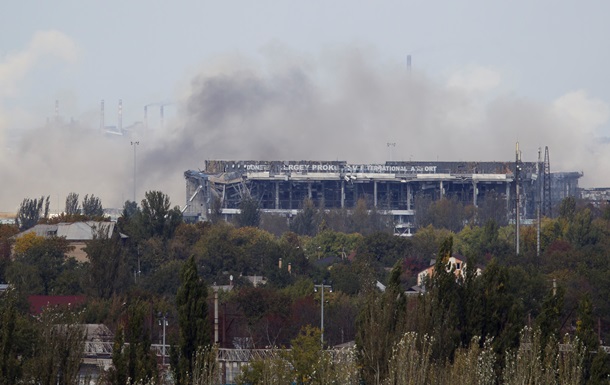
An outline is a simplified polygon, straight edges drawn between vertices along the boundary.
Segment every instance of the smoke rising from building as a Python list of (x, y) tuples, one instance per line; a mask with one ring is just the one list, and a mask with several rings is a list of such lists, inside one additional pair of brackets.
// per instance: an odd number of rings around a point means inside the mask
[[(99, 117), (80, 120), (80, 124), (37, 128), (20, 134), (21, 140), (13, 146), (11, 152), (0, 155), (0, 211), (14, 211), (24, 197), (51, 195), (61, 210), (68, 192), (100, 196), (105, 207), (121, 207), (133, 194), (133, 139), (140, 141), (137, 151), (137, 199), (147, 190), (160, 190), (170, 195), (173, 204), (184, 204), (184, 170), (201, 168), (205, 159), (293, 160), (345, 160), (351, 163), (380, 163), (390, 159), (387, 143), (395, 143), (391, 157), (395, 160), (489, 160), (506, 161), (512, 159), (515, 140), (520, 142), (524, 160), (535, 162), (539, 146), (550, 146), (553, 170), (585, 171), (580, 185), (610, 186), (610, 175), (603, 168), (610, 160), (609, 143), (600, 139), (598, 130), (609, 122), (610, 112), (608, 104), (580, 90), (570, 91), (549, 104), (523, 99), (505, 83), (501, 73), (491, 68), (473, 67), (451, 75), (444, 81), (430, 78), (413, 57), (412, 71), (407, 71), (404, 61), (389, 63), (376, 60), (374, 48), (350, 47), (313, 56), (295, 54), (282, 47), (274, 46), (263, 50), (260, 58), (223, 57), (202, 67), (175, 104), (176, 117), (166, 120), (162, 129), (145, 131), (140, 128), (128, 136), (100, 136)], [(0, 139), (7, 132), (6, 121), (14, 123), (11, 111), (0, 110)]]

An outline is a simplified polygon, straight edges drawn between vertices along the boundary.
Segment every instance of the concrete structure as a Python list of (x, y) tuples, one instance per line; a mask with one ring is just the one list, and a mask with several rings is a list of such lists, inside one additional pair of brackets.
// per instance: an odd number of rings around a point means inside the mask
[[(353, 209), (359, 199), (365, 199), (381, 213), (392, 217), (398, 232), (406, 232), (412, 225), (415, 212), (415, 196), (421, 196), (435, 200), (445, 197), (454, 198), (468, 205), (478, 206), (492, 190), (505, 200), (508, 214), (514, 211), (514, 197), (516, 189), (514, 162), (400, 162), (389, 161), (383, 164), (350, 164), (344, 161), (229, 161), (207, 160), (202, 171), (185, 171), (186, 187), (186, 204), (183, 209), (184, 217), (200, 220), (207, 220), (213, 202), (217, 200), (220, 204), (222, 214), (226, 216), (237, 214), (239, 205), (243, 197), (250, 196), (257, 200), (262, 211), (290, 217), (298, 212), (305, 198), (311, 198), (317, 206), (327, 209)], [(522, 162), (519, 174), (520, 198), (520, 218), (531, 219), (536, 218), (536, 203), (541, 197), (542, 164), (535, 162)], [(569, 195), (576, 195), (580, 173), (561, 173), (553, 179), (554, 200), (558, 200)]]
[(579, 194), (582, 199), (590, 203), (599, 208), (606, 204), (610, 204), (610, 188), (606, 187), (607, 188), (584, 188), (580, 189)]
[[(447, 267), (446, 268), (447, 272), (453, 270), (456, 277), (462, 277), (466, 267), (464, 261), (455, 257), (450, 257), (447, 263)], [(432, 259), (431, 266), (424, 270), (418, 273), (417, 278), (417, 286), (423, 287), (427, 277), (432, 277), (434, 273), (435, 267), (435, 260)]]

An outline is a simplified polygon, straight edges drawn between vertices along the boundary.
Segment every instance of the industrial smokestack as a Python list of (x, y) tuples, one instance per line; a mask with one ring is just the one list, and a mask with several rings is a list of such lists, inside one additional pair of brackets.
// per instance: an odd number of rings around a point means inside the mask
[(122, 99), (119, 99), (118, 112), (118, 122), (117, 126), (119, 134), (120, 133), (122, 133), (122, 116), (123, 110), (122, 103)]
[(411, 72), (411, 55), (407, 55), (407, 69), (410, 74)]
[(149, 106), (145, 105), (144, 108), (144, 129), (148, 129), (148, 124), (147, 111), (147, 107)]
[(160, 109), (160, 121), (161, 129), (165, 128), (164, 127), (164, 106), (165, 105), (161, 104)]
[(100, 119), (100, 132), (103, 132), (105, 128), (105, 117), (104, 104), (104, 100), (101, 100), (101, 104)]

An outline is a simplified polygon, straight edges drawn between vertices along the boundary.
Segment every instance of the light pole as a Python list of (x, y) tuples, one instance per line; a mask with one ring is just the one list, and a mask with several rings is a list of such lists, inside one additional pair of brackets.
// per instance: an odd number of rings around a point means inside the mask
[(389, 161), (393, 161), (393, 153), (392, 148), (397, 146), (395, 142), (388, 142), (387, 145), (388, 149), (389, 147), (390, 157)]
[(314, 291), (317, 292), (319, 288), (321, 291), (321, 328), (320, 326), (321, 334), (321, 344), (323, 347), (324, 341), (324, 295), (325, 289), (329, 289), (329, 292), (332, 292), (332, 285), (330, 284), (326, 284), (324, 280), (322, 284), (314, 285)]
[(163, 368), (165, 366), (166, 346), (166, 327), (168, 324), (169, 312), (164, 312), (166, 313), (159, 312), (158, 315), (159, 321), (159, 325), (162, 325), (163, 334), (162, 335), (162, 364)]
[(139, 141), (132, 141), (130, 142), (133, 147), (134, 151), (133, 173), (133, 184), (134, 182), (133, 189), (133, 201), (136, 202), (136, 149), (139, 144)]

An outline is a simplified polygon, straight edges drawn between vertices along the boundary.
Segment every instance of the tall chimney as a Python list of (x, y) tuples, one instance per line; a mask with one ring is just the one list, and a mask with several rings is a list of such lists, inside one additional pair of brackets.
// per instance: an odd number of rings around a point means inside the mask
[(102, 98), (101, 102), (101, 106), (100, 123), (100, 132), (103, 132), (105, 128), (105, 116), (104, 105), (104, 101)]
[(147, 108), (148, 107), (146, 104), (144, 107), (144, 129), (148, 129), (148, 125)]
[(55, 116), (54, 118), (56, 126), (59, 122), (59, 100), (56, 99), (55, 104)]
[(161, 129), (165, 128), (164, 127), (164, 106), (165, 105), (161, 104), (160, 109), (160, 119)]
[(117, 128), (119, 133), (122, 133), (122, 116), (123, 110), (122, 103), (122, 99), (119, 99), (118, 112), (118, 121)]

